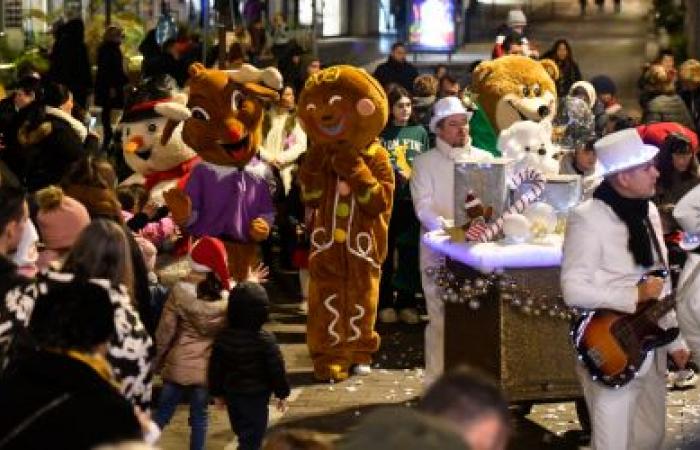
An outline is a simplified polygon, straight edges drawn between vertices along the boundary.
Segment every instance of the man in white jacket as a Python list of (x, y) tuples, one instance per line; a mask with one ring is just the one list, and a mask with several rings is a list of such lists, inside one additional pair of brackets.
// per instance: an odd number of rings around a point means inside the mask
[[(493, 159), (492, 155), (485, 151), (471, 146), (469, 135), (469, 120), (472, 114), (466, 110), (459, 99), (455, 97), (445, 97), (434, 105), (434, 114), (430, 122), (430, 130), (436, 134), (436, 147), (415, 157), (410, 185), (415, 211), (420, 222), (423, 233), (440, 229), (454, 220), (454, 169), (455, 161), (483, 161)], [(423, 289), (430, 321), (425, 332), (425, 385), (429, 386), (444, 370), (444, 305), (433, 280), (425, 274), (425, 269), (440, 264), (444, 257), (421, 242), (420, 249), (420, 265)]]
[[(657, 299), (670, 291), (670, 280), (652, 276), (644, 278), (645, 273), (665, 266), (666, 253), (658, 210), (651, 201), (659, 174), (652, 161), (659, 149), (644, 144), (634, 128), (607, 135), (595, 144), (596, 153), (605, 170), (605, 179), (590, 198), (572, 210), (569, 216), (564, 244), (561, 280), (564, 299), (569, 305), (587, 309), (605, 308), (632, 314), (640, 304)], [(577, 364), (577, 370), (591, 417), (592, 427), (592, 449), (597, 450), (655, 450), (661, 447), (665, 432), (665, 376), (667, 351), (680, 367), (685, 367), (689, 354), (683, 340), (679, 338), (666, 347), (650, 351), (635, 378), (622, 388), (612, 388), (595, 381), (581, 363)], [(663, 328), (676, 326), (675, 313), (669, 313), (658, 324)], [(661, 255), (655, 249), (652, 231), (658, 239)]]

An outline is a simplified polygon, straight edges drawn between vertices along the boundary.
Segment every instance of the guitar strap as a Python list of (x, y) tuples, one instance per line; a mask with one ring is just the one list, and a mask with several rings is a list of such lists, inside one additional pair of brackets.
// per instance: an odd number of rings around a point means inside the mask
[(670, 276), (670, 269), (666, 259), (664, 253), (661, 248), (661, 246), (654, 228), (648, 216), (644, 220), (645, 225), (647, 228), (647, 230), (651, 237), (653, 246), (656, 253), (664, 268)]

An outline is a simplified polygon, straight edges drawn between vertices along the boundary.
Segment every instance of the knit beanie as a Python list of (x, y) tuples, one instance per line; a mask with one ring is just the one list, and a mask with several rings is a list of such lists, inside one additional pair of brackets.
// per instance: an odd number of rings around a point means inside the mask
[(605, 75), (599, 75), (593, 78), (589, 81), (594, 87), (597, 94), (599, 96), (603, 94), (607, 94), (616, 95), (616, 86), (613, 80), (609, 77)]
[(64, 194), (61, 188), (53, 185), (36, 192), (36, 198), (39, 208), (36, 221), (43, 241), (47, 249), (58, 250), (71, 248), (82, 231), (90, 222), (90, 217), (86, 208), (78, 201)]
[(199, 272), (214, 272), (221, 282), (223, 287), (227, 290), (231, 289), (226, 249), (222, 241), (216, 238), (205, 236), (198, 240), (193, 247), (190, 253), (190, 263), (192, 270)]

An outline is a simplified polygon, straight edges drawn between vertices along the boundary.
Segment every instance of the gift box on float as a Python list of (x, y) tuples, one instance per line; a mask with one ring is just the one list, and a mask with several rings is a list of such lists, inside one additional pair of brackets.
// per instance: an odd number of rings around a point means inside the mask
[[(570, 209), (577, 205), (582, 199), (583, 192), (582, 187), (582, 178), (578, 175), (547, 175), (545, 188), (539, 200), (552, 206), (558, 215), (566, 215)], [(530, 183), (526, 181), (515, 190), (512, 194), (511, 201), (518, 198), (525, 192), (531, 188)]]
[(499, 217), (509, 205), (508, 179), (512, 162), (504, 158), (497, 158), (489, 162), (457, 161), (454, 168), (454, 191), (455, 205), (454, 210), (455, 226), (460, 227), (466, 224), (468, 220), (465, 204), (468, 196), (472, 195), (480, 200), (484, 208), (491, 207), (493, 211), (492, 217)]

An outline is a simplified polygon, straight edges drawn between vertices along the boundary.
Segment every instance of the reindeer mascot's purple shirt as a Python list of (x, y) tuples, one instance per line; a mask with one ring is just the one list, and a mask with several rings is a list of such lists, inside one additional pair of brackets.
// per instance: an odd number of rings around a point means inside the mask
[(215, 166), (203, 161), (193, 169), (185, 189), (192, 202), (192, 215), (186, 229), (195, 236), (209, 235), (239, 242), (250, 242), (249, 225), (255, 218), (262, 217), (272, 226), (275, 213), (268, 183), (256, 167), (260, 162), (251, 161), (245, 168)]

